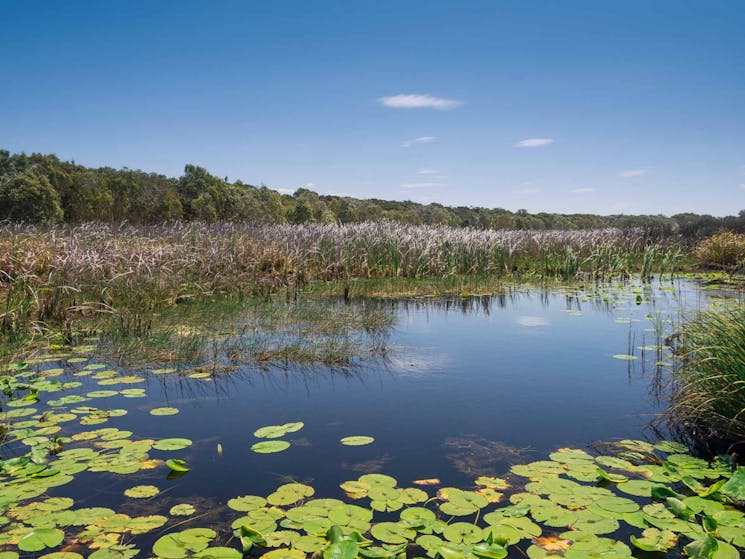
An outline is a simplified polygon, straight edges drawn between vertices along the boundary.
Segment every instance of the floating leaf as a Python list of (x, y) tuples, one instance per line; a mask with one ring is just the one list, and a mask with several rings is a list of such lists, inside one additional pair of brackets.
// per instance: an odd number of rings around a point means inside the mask
[(304, 427), (304, 423), (300, 422), (293, 422), (280, 425), (267, 426), (260, 428), (254, 432), (254, 436), (258, 438), (278, 438), (290, 433), (298, 431)]
[(265, 559), (305, 559), (306, 555), (301, 549), (286, 549), (276, 549), (268, 552), (261, 556)]
[(674, 532), (667, 530), (659, 530), (655, 528), (648, 528), (643, 531), (642, 537), (638, 538), (632, 535), (630, 539), (634, 546), (644, 551), (650, 551), (665, 552), (677, 545), (678, 539)]
[(176, 505), (170, 508), (169, 513), (174, 516), (188, 516), (193, 515), (196, 510), (194, 506), (190, 504), (185, 503)]
[(162, 407), (158, 408), (150, 409), (150, 415), (157, 416), (165, 416), (174, 415), (179, 413), (179, 409), (172, 407)]
[(159, 494), (160, 490), (156, 486), (150, 485), (139, 485), (128, 489), (124, 491), (125, 496), (132, 498), (147, 498), (152, 497)]
[(187, 472), (191, 470), (186, 464), (185, 460), (173, 459), (169, 459), (165, 461), (166, 466), (171, 470), (175, 472)]
[(745, 503), (745, 467), (739, 467), (732, 475), (728, 481), (721, 487), (721, 492), (732, 500), (737, 503)]
[(416, 531), (400, 523), (386, 522), (382, 522), (372, 526), (371, 533), (376, 539), (389, 544), (403, 544), (416, 537)]
[(264, 454), (269, 453), (275, 453), (283, 451), (290, 447), (290, 443), (286, 441), (278, 440), (271, 441), (264, 441), (256, 443), (251, 446), (251, 450), (255, 452)]
[(341, 439), (340, 441), (343, 445), (350, 446), (362, 446), (367, 445), (373, 443), (375, 439), (369, 436), (349, 436)]
[(18, 548), (23, 551), (32, 552), (40, 551), (46, 548), (52, 548), (61, 544), (64, 538), (64, 531), (54, 528), (40, 528), (31, 531), (22, 536), (18, 542)]
[(167, 451), (171, 451), (180, 450), (189, 446), (193, 443), (191, 440), (183, 438), (167, 438), (155, 442), (152, 447), (157, 450)]
[(229, 508), (241, 512), (247, 512), (261, 508), (265, 506), (267, 502), (265, 498), (257, 496), (250, 496), (237, 497), (229, 500), (227, 504)]

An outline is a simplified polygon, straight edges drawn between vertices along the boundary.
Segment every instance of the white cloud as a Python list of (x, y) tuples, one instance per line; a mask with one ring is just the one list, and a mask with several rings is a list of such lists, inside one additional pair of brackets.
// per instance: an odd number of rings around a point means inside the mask
[(279, 188), (275, 189), (281, 194), (293, 194), (295, 191), (295, 189), (283, 188)]
[(741, 183), (740, 185), (739, 183), (739, 188), (745, 190), (745, 183)]
[(541, 189), (533, 188), (523, 188), (521, 189), (513, 190), (512, 192), (516, 194), (535, 194), (541, 191), (539, 190)]
[(398, 94), (398, 95), (382, 97), (378, 98), (378, 102), (389, 108), (402, 108), (406, 109), (415, 108), (431, 108), (439, 110), (446, 110), (455, 108), (461, 106), (464, 102), (456, 100), (440, 98), (425, 94)]
[(419, 144), (424, 144), (436, 142), (439, 138), (432, 136), (423, 136), (425, 137), (420, 137), (409, 140), (402, 142), (402, 147), (408, 148), (414, 145)]
[(631, 169), (623, 171), (618, 175), (621, 177), (628, 178), (642, 176), (649, 172), (645, 169)]
[(316, 187), (317, 186), (316, 183), (312, 182), (308, 182), (303, 185), (303, 188), (310, 189), (312, 189)]
[(533, 138), (529, 139), (522, 140), (516, 143), (514, 147), (523, 148), (533, 148), (546, 146), (554, 143), (556, 141), (551, 138)]
[(538, 327), (549, 326), (550, 322), (546, 318), (538, 316), (521, 316), (517, 318), (518, 324), (525, 327)]
[(570, 191), (573, 193), (579, 194), (595, 192), (595, 188), (577, 188)]
[(416, 174), (421, 175), (436, 175), (440, 172), (438, 171), (433, 169), (424, 168), (417, 170)]
[(408, 183), (404, 183), (400, 185), (403, 188), (408, 189), (412, 189), (429, 188), (443, 186), (441, 183), (431, 182), (412, 182)]

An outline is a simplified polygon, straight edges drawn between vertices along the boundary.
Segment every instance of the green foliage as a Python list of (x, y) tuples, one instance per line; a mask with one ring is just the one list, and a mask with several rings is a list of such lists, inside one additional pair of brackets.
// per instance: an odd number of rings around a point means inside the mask
[(722, 434), (736, 438), (745, 436), (745, 306), (739, 306), (731, 309), (706, 311), (684, 328), (681, 334), (681, 346), (679, 350), (684, 360), (683, 365), (678, 372), (673, 397), (673, 405), (669, 413), (674, 420), (688, 422), (693, 427), (711, 426)]
[[(292, 223), (351, 223), (386, 220), (409, 225), (442, 225), (483, 229), (539, 230), (572, 230), (609, 228), (644, 228), (659, 238), (678, 233), (687, 239), (698, 239), (724, 229), (745, 232), (745, 212), (722, 218), (707, 215), (681, 214), (669, 217), (651, 215), (647, 216), (529, 213), (525, 210), (511, 212), (502, 208), (448, 207), (435, 203), (425, 205), (407, 201), (392, 201), (323, 195), (304, 188), (298, 189), (293, 195), (281, 194), (264, 186), (257, 187), (211, 175), (205, 168), (187, 164), (180, 179), (136, 170), (104, 168), (92, 169), (70, 162), (63, 162), (53, 155), (31, 154), (13, 154), (0, 150), (0, 195), (29, 200), (43, 199), (45, 210), (28, 217), (29, 210), (34, 205), (15, 203), (12, 207), (1, 203), (0, 208), (6, 208), (6, 219), (39, 223), (59, 222), (78, 223), (90, 221), (103, 222), (157, 223), (166, 221), (185, 220), (207, 222), (229, 221), (267, 224)], [(32, 185), (13, 182), (27, 175)]]
[(45, 176), (39, 176), (32, 174), (24, 174), (5, 178), (0, 177), (0, 220), (22, 221), (30, 223), (47, 224), (52, 224), (62, 221), (63, 217), (59, 194), (53, 187)]

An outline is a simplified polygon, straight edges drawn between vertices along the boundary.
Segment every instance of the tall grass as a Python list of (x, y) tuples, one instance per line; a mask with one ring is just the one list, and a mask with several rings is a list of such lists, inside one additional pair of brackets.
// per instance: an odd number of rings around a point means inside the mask
[(223, 295), (267, 295), (286, 288), (290, 294), (312, 282), (376, 278), (439, 279), (462, 276), (570, 281), (576, 279), (608, 280), (641, 272), (647, 280), (654, 274), (674, 274), (683, 256), (673, 244), (640, 229), (615, 229), (572, 231), (505, 231), (435, 226), (411, 226), (385, 222), (341, 225), (325, 224), (256, 226), (241, 224), (173, 224), (141, 227), (100, 225), (44, 228), (9, 224), (0, 227), (0, 338), (6, 342), (46, 332), (48, 326), (69, 335), (81, 321), (103, 315), (126, 334), (147, 335), (159, 310), (189, 299), (201, 300)]
[(668, 418), (685, 425), (696, 436), (703, 437), (713, 434), (730, 438), (745, 438), (745, 306), (740, 306), (727, 310), (715, 310), (704, 312), (682, 330), (680, 352), (683, 358), (683, 364), (675, 376), (671, 408), (668, 413)]
[(714, 235), (701, 241), (694, 249), (694, 254), (701, 263), (707, 266), (713, 266), (732, 271), (745, 270), (745, 234), (739, 234), (732, 232), (726, 231)]

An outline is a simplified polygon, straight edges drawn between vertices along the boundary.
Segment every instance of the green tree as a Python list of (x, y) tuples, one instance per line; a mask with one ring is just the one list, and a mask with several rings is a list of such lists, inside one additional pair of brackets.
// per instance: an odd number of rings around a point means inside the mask
[(45, 176), (38, 176), (31, 174), (22, 174), (0, 182), (0, 219), (4, 219), (41, 224), (53, 224), (62, 221), (64, 216), (62, 209), (59, 195)]
[(296, 224), (301, 223), (306, 223), (311, 221), (312, 216), (312, 212), (310, 207), (308, 203), (303, 200), (297, 200), (295, 207), (289, 217), (291, 222)]

